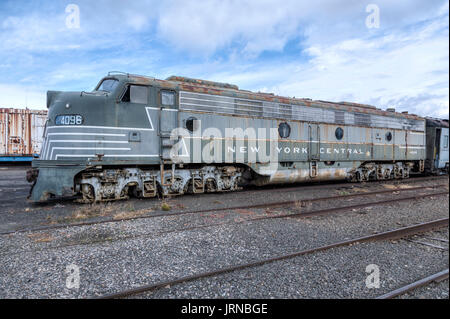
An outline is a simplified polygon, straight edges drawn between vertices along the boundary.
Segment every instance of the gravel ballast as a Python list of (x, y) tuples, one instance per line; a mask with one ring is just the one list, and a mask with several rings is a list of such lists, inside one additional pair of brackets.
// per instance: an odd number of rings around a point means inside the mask
[[(178, 228), (205, 223), (205, 218), (212, 224), (225, 218), (223, 214), (218, 214), (214, 217), (193, 215), (152, 218), (91, 226), (75, 227), (45, 232), (16, 234), (2, 237), (0, 252), (2, 263), (0, 275), (0, 297), (5, 298), (85, 297), (108, 293), (223, 267), (320, 246), (334, 242), (358, 237), (448, 216), (448, 197), (443, 196), (434, 200), (420, 200), (388, 206), (375, 207), (343, 214), (301, 219), (290, 218), (255, 221), (238, 224), (228, 224), (188, 230), (177, 231)], [(357, 298), (373, 297), (397, 286), (414, 281), (448, 264), (448, 255), (442, 251), (429, 250), (421, 245), (400, 241), (396, 243), (372, 243), (339, 248), (318, 254), (304, 256), (287, 261), (269, 264), (243, 272), (245, 279), (240, 278), (241, 272), (219, 276), (217, 285), (210, 279), (196, 282), (173, 287), (173, 291), (161, 291), (146, 297), (237, 297), (254, 298), (258, 297), (297, 298)], [(383, 286), (375, 292), (365, 292), (360, 280), (366, 276), (365, 269), (368, 263), (376, 263), (387, 274)], [(74, 264), (80, 268), (80, 289), (66, 289), (66, 266)], [(419, 264), (425, 267), (432, 265), (437, 269), (412, 267)], [(297, 282), (301, 277), (309, 289)], [(256, 289), (261, 282), (265, 289)], [(280, 264), (288, 268), (280, 268)]]

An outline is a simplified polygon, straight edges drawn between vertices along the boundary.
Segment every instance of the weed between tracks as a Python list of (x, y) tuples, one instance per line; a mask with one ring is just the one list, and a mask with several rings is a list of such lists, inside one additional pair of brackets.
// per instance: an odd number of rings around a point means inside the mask
[(28, 237), (29, 238), (33, 240), (34, 242), (39, 243), (50, 242), (55, 239), (50, 235), (46, 233), (36, 233), (34, 234), (29, 234)]
[(164, 211), (170, 211), (171, 209), (170, 205), (168, 203), (164, 202), (161, 204), (161, 209)]
[(95, 217), (106, 216), (111, 215), (114, 209), (110, 204), (92, 204), (88, 206), (80, 208), (74, 212), (72, 214), (70, 217), (66, 217), (66, 221), (76, 221)]
[(131, 203), (125, 206), (127, 207), (122, 211), (117, 213), (113, 216), (114, 221), (115, 220), (119, 220), (124, 219), (135, 218), (144, 215), (149, 212), (153, 211), (153, 209), (142, 209), (136, 210), (134, 206), (135, 205)]
[(99, 217), (103, 217), (112, 216), (112, 220), (119, 220), (133, 218), (141, 216), (154, 210), (150, 208), (141, 209), (137, 210), (133, 203), (126, 203), (120, 206), (114, 205), (110, 203), (94, 203), (96, 204), (84, 205), (76, 210), (70, 215), (56, 220), (57, 221), (47, 218), (47, 219), (50, 224), (59, 223), (69, 223), (78, 222), (87, 219)]

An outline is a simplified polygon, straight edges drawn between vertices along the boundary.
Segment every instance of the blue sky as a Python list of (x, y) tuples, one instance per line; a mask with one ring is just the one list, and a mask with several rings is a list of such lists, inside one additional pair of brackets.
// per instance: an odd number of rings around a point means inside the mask
[[(11, 107), (40, 109), (45, 108), (46, 90), (91, 90), (108, 71), (117, 70), (163, 78), (173, 75), (180, 75), (232, 83), (243, 89), (276, 93), (282, 95), (334, 101), (348, 101), (371, 104), (384, 109), (388, 107), (421, 115), (449, 118), (449, 6), (446, 0), (346, 1), (266, 1), (207, 0), (197, 1), (10, 1), (0, 0), (0, 107)], [(68, 28), (66, 8), (70, 3), (79, 7), (79, 28)], [(368, 4), (375, 4), (379, 9), (379, 28), (368, 28), (365, 21), (372, 12), (365, 12)]]

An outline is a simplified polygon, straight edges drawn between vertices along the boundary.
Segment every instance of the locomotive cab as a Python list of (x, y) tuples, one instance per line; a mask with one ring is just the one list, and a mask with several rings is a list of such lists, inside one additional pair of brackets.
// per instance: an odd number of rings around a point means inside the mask
[(47, 96), (47, 106), (49, 110), (40, 157), (33, 162), (33, 170), (28, 173), (28, 180), (35, 183), (31, 192), (31, 199), (37, 201), (57, 196), (71, 196), (80, 193), (81, 184), (77, 184), (77, 177), (80, 173), (97, 166), (115, 168), (127, 165), (159, 166), (161, 159), (168, 155), (161, 144), (170, 138), (170, 133), (177, 125), (177, 112), (168, 111), (176, 111), (177, 101), (175, 84), (166, 81), (165, 86), (159, 85), (153, 78), (117, 73), (111, 73), (100, 81), (92, 92), (70, 92), (48, 91)]

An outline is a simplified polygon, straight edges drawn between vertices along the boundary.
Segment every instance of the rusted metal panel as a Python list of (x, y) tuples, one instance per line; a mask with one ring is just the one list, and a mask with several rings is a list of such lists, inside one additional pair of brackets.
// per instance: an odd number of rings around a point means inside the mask
[(30, 156), (35, 154), (39, 154), (42, 143), (42, 138), (48, 111), (44, 110), (14, 109), (12, 108), (0, 108), (0, 156)]
[(210, 81), (185, 77), (177, 76), (172, 76), (166, 79), (168, 81), (183, 82), (206, 86), (212, 86), (222, 88), (230, 89), (239, 90), (238, 86), (233, 84)]

